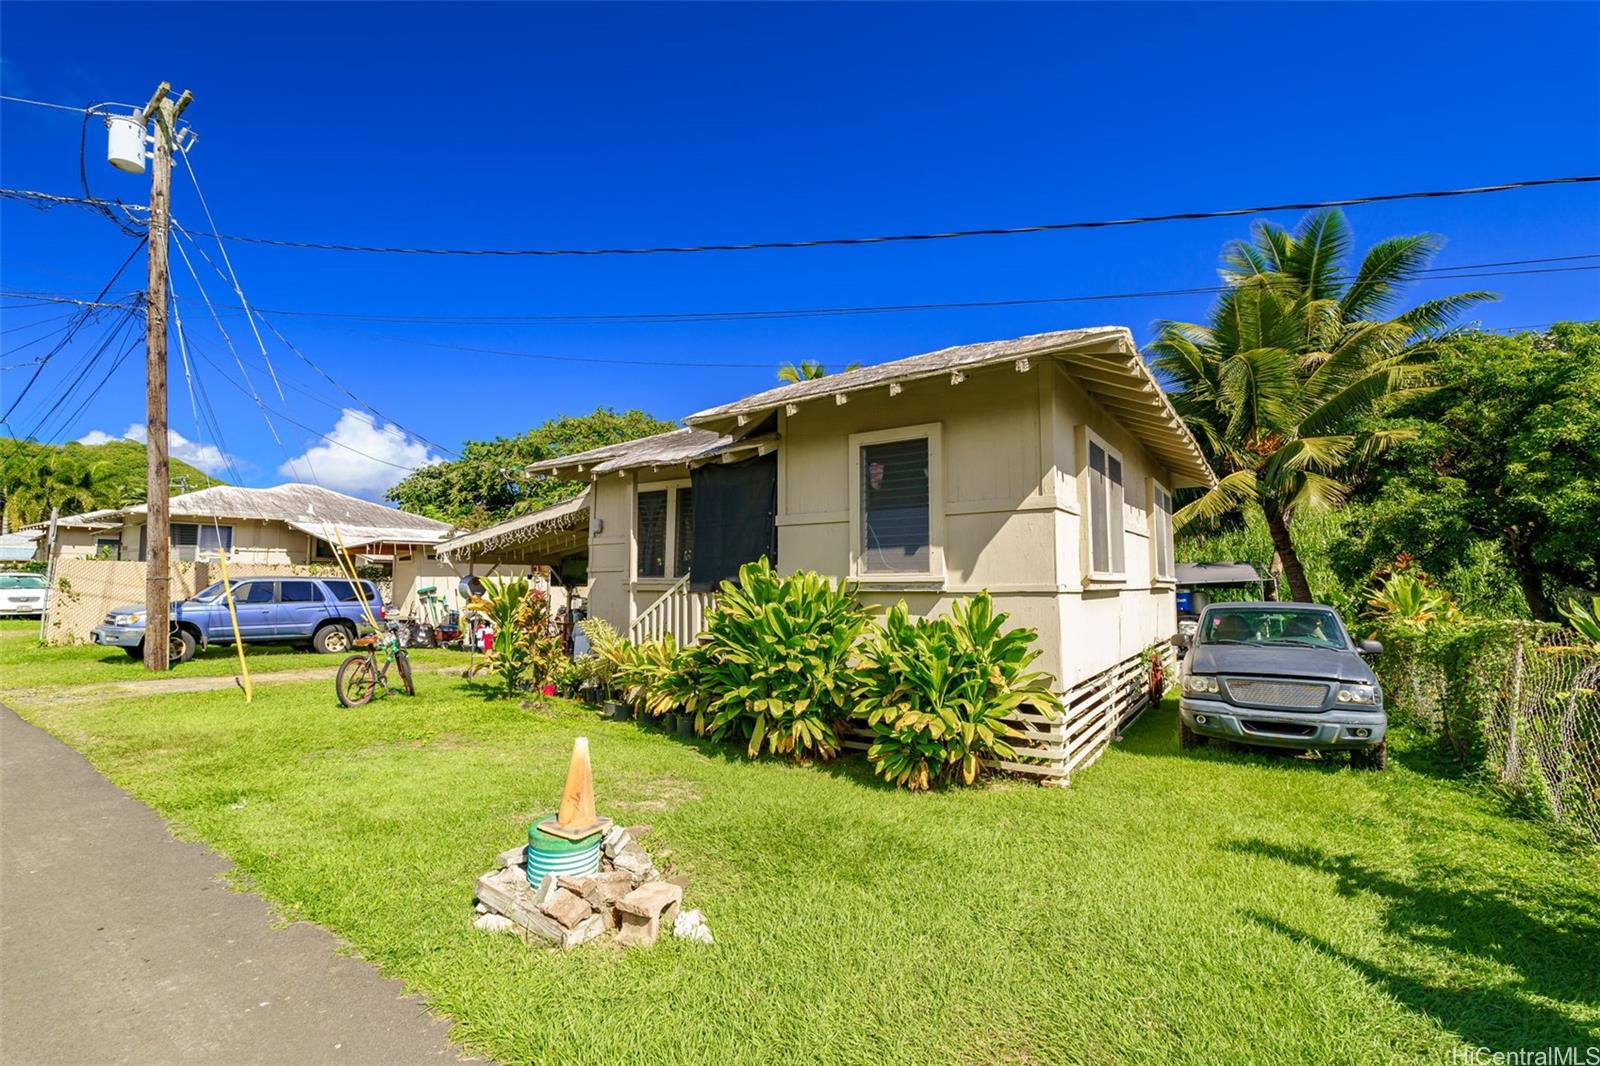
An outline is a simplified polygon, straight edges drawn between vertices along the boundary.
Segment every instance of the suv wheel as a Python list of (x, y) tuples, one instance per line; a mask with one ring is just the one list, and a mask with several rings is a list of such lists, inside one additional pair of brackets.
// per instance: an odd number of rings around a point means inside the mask
[(1351, 755), (1352, 768), (1378, 771), (1386, 769), (1387, 761), (1387, 741), (1385, 740), (1370, 748), (1353, 751)]
[(346, 626), (336, 623), (323, 626), (313, 635), (312, 646), (316, 652), (327, 654), (341, 654), (350, 651), (352, 644), (352, 634)]
[(1202, 746), (1207, 742), (1208, 738), (1196, 732), (1190, 728), (1180, 715), (1178, 722), (1178, 739), (1180, 749), (1192, 749)]

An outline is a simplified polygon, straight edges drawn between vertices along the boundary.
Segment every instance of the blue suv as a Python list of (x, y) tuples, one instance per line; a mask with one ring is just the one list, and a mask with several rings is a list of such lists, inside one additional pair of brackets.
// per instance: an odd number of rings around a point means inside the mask
[[(371, 581), (360, 581), (360, 593), (349, 579), (302, 577), (249, 577), (233, 579), (233, 593), (242, 643), (301, 643), (323, 653), (349, 652), (357, 633), (368, 627), (360, 598), (364, 596), (373, 616), (381, 621), (386, 615), (377, 587)], [(211, 643), (233, 643), (233, 629), (221, 581), (172, 606), (173, 632), (170, 655), (173, 663), (184, 662)], [(114, 608), (89, 634), (94, 644), (123, 648), (130, 657), (142, 658), (146, 615), (143, 605)]]

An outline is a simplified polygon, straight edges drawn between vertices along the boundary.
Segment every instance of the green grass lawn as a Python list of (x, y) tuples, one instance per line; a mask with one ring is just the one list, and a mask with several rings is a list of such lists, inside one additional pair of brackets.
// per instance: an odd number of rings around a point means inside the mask
[[(338, 709), (329, 683), (263, 685), (248, 708), (234, 691), (27, 704), (20, 712), (84, 752), (107, 776), (237, 862), (240, 879), (294, 917), (320, 922), (459, 1023), (456, 1038), (501, 1062), (1241, 1062), (1413, 1060), (1466, 1045), (1503, 1049), (1600, 1044), (1600, 859), (1511, 814), (1402, 732), (1388, 773), (1361, 773), (1337, 764), (1175, 748), (1172, 707), (1148, 713), (1124, 741), (1063, 791), (1005, 779), (974, 789), (907, 795), (878, 785), (858, 759), (818, 768), (746, 761), (740, 753), (611, 722), (566, 703), (529, 711), (456, 678), (421, 676), (418, 698), (391, 697), (354, 712)], [(667, 939), (649, 952), (622, 953), (602, 944), (556, 954), (469, 927), (473, 879), (558, 798), (573, 736), (590, 736), (601, 812), (655, 828), (645, 843), (692, 879), (686, 904), (704, 909), (718, 943), (709, 947)]]

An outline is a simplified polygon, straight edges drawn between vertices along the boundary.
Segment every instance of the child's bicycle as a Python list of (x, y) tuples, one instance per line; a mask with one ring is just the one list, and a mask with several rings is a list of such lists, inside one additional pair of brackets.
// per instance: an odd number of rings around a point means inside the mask
[(397, 668), (403, 690), (408, 697), (416, 695), (407, 652), (400, 646), (397, 634), (398, 622), (390, 621), (385, 634), (375, 634), (356, 639), (353, 644), (364, 649), (346, 658), (339, 668), (336, 677), (336, 692), (340, 703), (346, 707), (361, 706), (371, 701), (380, 685), (388, 693), (387, 675), (391, 665)]

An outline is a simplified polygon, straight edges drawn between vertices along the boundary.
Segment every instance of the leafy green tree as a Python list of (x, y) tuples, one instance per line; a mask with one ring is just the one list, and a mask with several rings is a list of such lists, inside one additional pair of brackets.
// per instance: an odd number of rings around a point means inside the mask
[(677, 429), (677, 424), (663, 421), (637, 409), (619, 413), (605, 406), (580, 416), (560, 415), (519, 436), (466, 442), (459, 460), (420, 468), (389, 490), (387, 498), (405, 510), (468, 527), (478, 527), (557, 503), (582, 491), (582, 485), (526, 475), (526, 467), (534, 462)]
[(1401, 288), (1431, 262), (1443, 241), (1431, 235), (1390, 238), (1371, 247), (1352, 276), (1345, 273), (1352, 240), (1342, 213), (1324, 210), (1306, 216), (1294, 233), (1268, 222), (1257, 222), (1251, 239), (1226, 245), (1222, 259), (1225, 286), (1205, 325), (1166, 321), (1152, 350), (1158, 368), (1177, 382), (1174, 404), (1222, 476), (1219, 484), (1174, 515), (1177, 526), (1245, 507), (1260, 508), (1271, 534), (1275, 560), (1295, 600), (1311, 600), (1311, 590), (1290, 531), (1295, 513), (1336, 509), (1348, 493), (1351, 470), (1413, 432), (1405, 427), (1373, 426), (1372, 421), (1426, 391), (1426, 369), (1439, 337), (1462, 311), (1491, 295), (1467, 293), (1430, 300), (1394, 315)]
[(1497, 544), (1513, 570), (1530, 614), (1540, 620), (1557, 620), (1557, 601), (1563, 589), (1600, 587), (1600, 324), (1562, 323), (1547, 333), (1524, 333), (1509, 337), (1477, 332), (1456, 335), (1444, 347), (1432, 370), (1439, 389), (1413, 402), (1404, 412), (1420, 420), (1419, 434), (1384, 457), (1366, 521), (1348, 550), (1370, 572), (1405, 551), (1431, 572), (1443, 574), (1464, 562), (1476, 543)]

